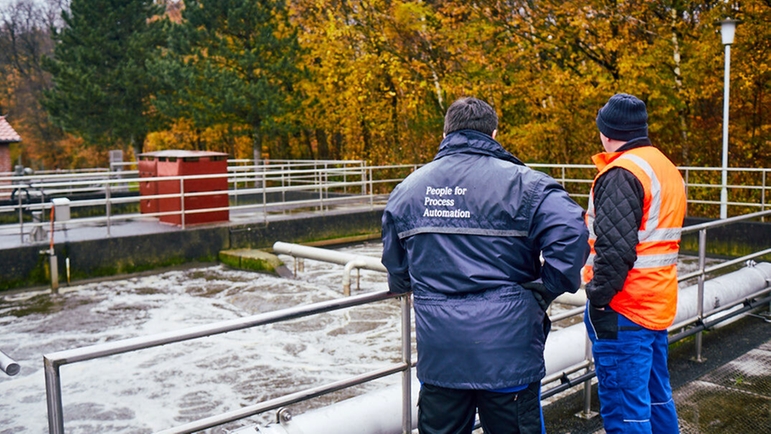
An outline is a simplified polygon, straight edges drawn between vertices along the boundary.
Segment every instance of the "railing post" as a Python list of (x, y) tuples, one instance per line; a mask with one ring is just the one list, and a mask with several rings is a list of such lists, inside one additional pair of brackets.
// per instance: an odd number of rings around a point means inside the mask
[(234, 177), (234, 198), (235, 206), (239, 206), (239, 197), (238, 199), (239, 194), (238, 192), (239, 186), (238, 186), (240, 179), (240, 171), (236, 171)]
[(688, 168), (685, 168), (684, 181), (685, 186), (686, 207), (686, 217), (688, 214), (688, 208), (687, 210), (688, 204), (689, 184), (689, 174), (690, 172)]
[[(324, 192), (324, 194), (323, 198), (329, 198), (329, 190), (328, 169), (328, 165), (325, 161), (324, 165), (323, 178)], [(323, 205), (322, 207), (322, 211), (326, 211)]]
[[(698, 278), (697, 315), (699, 321), (703, 321), (704, 284), (705, 280), (706, 238), (706, 229), (701, 229), (699, 232), (699, 244), (698, 248), (699, 254), (699, 269), (700, 273)], [(702, 331), (699, 331), (696, 335), (695, 340), (696, 351), (695, 362), (704, 362), (701, 356), (702, 350)]]
[(105, 185), (106, 212), (106, 224), (107, 236), (110, 237), (111, 235), (111, 191), (109, 179)]
[(402, 313), (402, 362), (406, 364), (406, 368), (402, 374), (402, 405), (402, 428), (403, 434), (410, 434), (412, 431), (412, 392), (411, 387), (412, 383), (411, 364), (411, 321), (410, 298), (410, 294), (406, 294), (401, 297), (400, 301)]
[(367, 172), (365, 166), (364, 161), (360, 161), (360, 171), (361, 187), (361, 191), (362, 195), (366, 195), (367, 193), (367, 181), (366, 174)]
[(24, 240), (23, 220), (22, 197), (22, 190), (20, 186), (18, 189), (17, 187), (18, 199), (19, 220), (20, 234), (20, 241), (23, 246)]
[(180, 178), (180, 194), (179, 198), (180, 200), (181, 224), (181, 228), (185, 230), (185, 202), (184, 197), (185, 193), (184, 184), (184, 178)]
[[(766, 186), (766, 176), (767, 170), (763, 168), (762, 175), (762, 179), (761, 200), (761, 211), (765, 211)], [(761, 217), (761, 222), (765, 222), (765, 216)]]
[[(591, 411), (591, 400), (592, 382), (591, 378), (584, 382), (583, 388), (584, 406), (582, 412), (575, 415), (583, 419), (590, 419), (596, 416), (598, 413)], [(585, 353), (586, 360), (589, 362), (586, 368), (586, 373), (591, 372), (594, 368), (592, 350), (592, 343), (587, 334), (586, 338)]]
[(64, 434), (62, 401), (59, 365), (43, 356), (44, 365), (48, 414), (49, 434)]
[(267, 216), (267, 209), (266, 182), (266, 171), (262, 169), (261, 176), (262, 192), (263, 206), (263, 210), (264, 222), (266, 225), (268, 221)]

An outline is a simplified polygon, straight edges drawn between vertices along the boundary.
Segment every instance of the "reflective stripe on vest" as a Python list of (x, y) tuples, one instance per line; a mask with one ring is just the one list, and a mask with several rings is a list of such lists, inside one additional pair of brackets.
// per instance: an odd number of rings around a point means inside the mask
[[(685, 211), (685, 187), (682, 178), (677, 170), (666, 157), (653, 147), (635, 148), (619, 154), (602, 154), (595, 159), (599, 172), (591, 188), (586, 220), (590, 235), (591, 252), (585, 268), (584, 280), (588, 282), (593, 276), (593, 267), (596, 255), (594, 248), (596, 237), (594, 226), (596, 215), (594, 203), (594, 188), (597, 179), (610, 169), (618, 167), (629, 171), (639, 180), (645, 191), (642, 224), (638, 231), (637, 258), (629, 273), (622, 289), (611, 301), (611, 307), (631, 320), (647, 328), (661, 330), (670, 325), (676, 309), (677, 287), (676, 268), (682, 224)], [(682, 194), (672, 189), (674, 181), (682, 184)], [(664, 190), (668, 190), (666, 201), (662, 196)]]

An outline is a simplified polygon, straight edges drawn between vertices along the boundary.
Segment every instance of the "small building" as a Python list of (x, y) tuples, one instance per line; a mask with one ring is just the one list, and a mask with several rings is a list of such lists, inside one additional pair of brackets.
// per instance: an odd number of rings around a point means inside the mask
[(5, 173), (12, 172), (12, 163), (10, 153), (10, 144), (20, 142), (21, 138), (6, 120), (5, 116), (0, 116), (0, 173)]

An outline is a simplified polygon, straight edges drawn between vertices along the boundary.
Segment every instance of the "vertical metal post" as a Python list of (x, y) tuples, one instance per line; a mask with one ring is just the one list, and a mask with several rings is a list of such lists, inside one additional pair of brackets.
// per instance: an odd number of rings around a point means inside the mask
[[(323, 176), (324, 194), (323, 198), (329, 198), (329, 188), (328, 169), (328, 165), (325, 161), (324, 166)], [(322, 211), (326, 211), (324, 207), (322, 207)]]
[[(701, 229), (699, 232), (699, 247), (698, 245), (699, 253), (699, 269), (700, 273), (698, 278), (697, 317), (702, 321), (703, 313), (704, 294), (705, 270), (706, 244), (706, 229)], [(699, 331), (696, 335), (695, 339), (696, 351), (695, 361), (702, 362), (703, 360), (701, 356), (702, 350), (702, 331)]]
[(724, 82), (723, 126), (723, 137), (722, 160), (722, 169), (720, 219), (727, 219), (727, 177), (728, 155), (728, 134), (729, 112), (730, 60), (731, 44), (725, 44), (725, 59)]
[(184, 197), (185, 193), (184, 186), (184, 178), (180, 178), (180, 194), (179, 198), (180, 200), (180, 204), (181, 228), (185, 230), (185, 202)]
[[(288, 168), (281, 170), (281, 182), (282, 190), (281, 188), (282, 201), (282, 205), (286, 203), (286, 182), (285, 184), (286, 175), (285, 170), (288, 170)], [(286, 213), (286, 209), (284, 207), (284, 213)]]
[(111, 192), (110, 183), (108, 180), (105, 185), (106, 211), (106, 220), (107, 220), (106, 224), (107, 236), (110, 237), (111, 235)]
[(24, 240), (23, 220), (22, 199), (22, 190), (20, 186), (17, 190), (18, 198), (19, 221), (20, 233), (20, 241), (23, 246)]
[[(590, 379), (585, 381), (583, 387), (584, 407), (581, 413), (578, 413), (577, 416), (583, 419), (590, 419), (596, 416), (599, 413), (591, 411), (591, 399), (592, 381)], [(585, 357), (589, 364), (587, 365), (586, 372), (589, 373), (593, 368), (592, 343), (587, 334), (585, 342)]]
[(688, 214), (687, 209), (688, 203), (688, 199), (687, 201), (689, 190), (689, 177), (690, 171), (686, 167), (684, 177), (685, 188), (686, 204), (686, 217)]
[(48, 414), (49, 434), (64, 434), (63, 416), (60, 375), (59, 370), (59, 365), (51, 361), (44, 356), (44, 365), (46, 388), (46, 394)]
[(361, 190), (362, 195), (366, 195), (367, 193), (367, 176), (366, 174), (367, 172), (363, 161), (361, 161), (360, 164), (361, 187), (362, 192)]
[(266, 185), (266, 174), (265, 170), (262, 170), (261, 175), (262, 192), (263, 206), (263, 210), (264, 222), (266, 225), (268, 220), (267, 217), (267, 212), (266, 205), (267, 207)]
[(371, 208), (374, 207), (374, 195), (373, 180), (372, 167), (369, 167), (367, 171), (368, 173), (369, 194), (370, 198), (370, 204)]
[(234, 174), (234, 198), (235, 206), (238, 206), (238, 187), (240, 180), (241, 172), (237, 170)]
[[(762, 179), (761, 200), (761, 211), (765, 211), (766, 188), (766, 176), (767, 170), (763, 168), (762, 173)], [(765, 222), (765, 216), (761, 217), (761, 222)]]
[(411, 385), (412, 385), (411, 362), (411, 321), (410, 298), (410, 294), (405, 294), (400, 299), (402, 314), (402, 362), (406, 364), (407, 368), (402, 373), (402, 430), (403, 434), (410, 434), (412, 430), (412, 404), (411, 400), (412, 396)]

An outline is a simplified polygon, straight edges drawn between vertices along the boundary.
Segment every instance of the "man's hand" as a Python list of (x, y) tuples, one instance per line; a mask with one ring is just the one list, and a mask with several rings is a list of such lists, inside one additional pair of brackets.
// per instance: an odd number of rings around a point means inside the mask
[(547, 289), (542, 283), (538, 282), (529, 282), (521, 284), (522, 287), (531, 291), (534, 297), (543, 311), (545, 312), (557, 296)]

